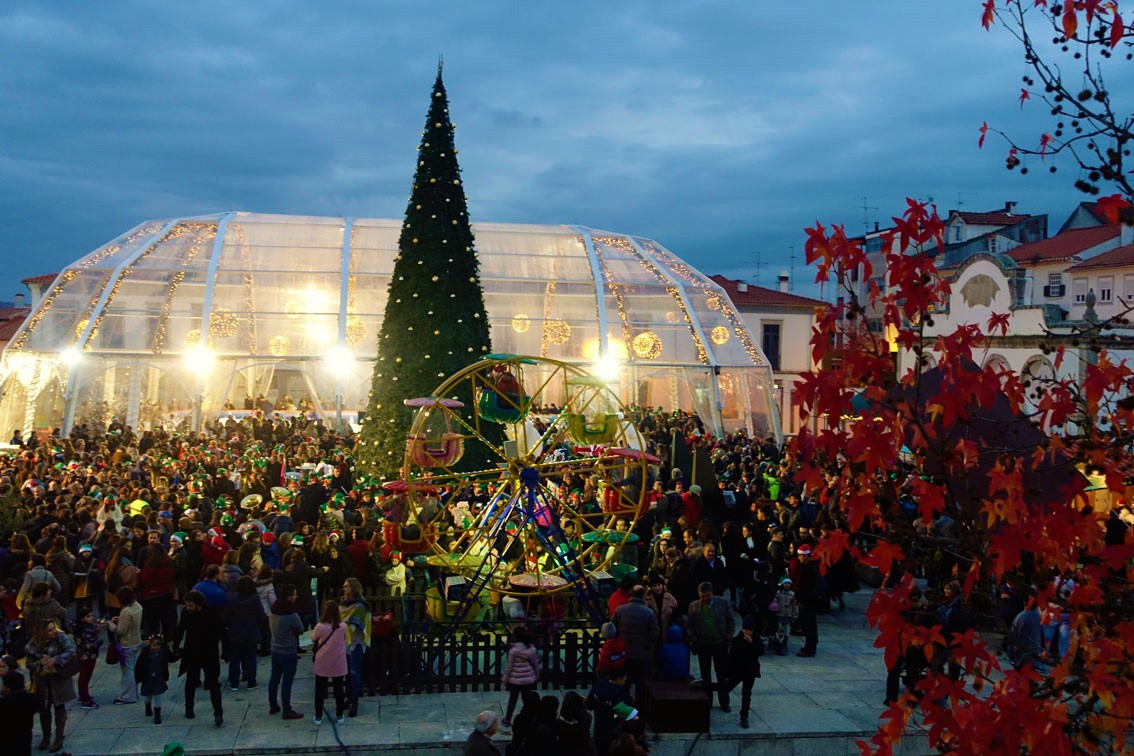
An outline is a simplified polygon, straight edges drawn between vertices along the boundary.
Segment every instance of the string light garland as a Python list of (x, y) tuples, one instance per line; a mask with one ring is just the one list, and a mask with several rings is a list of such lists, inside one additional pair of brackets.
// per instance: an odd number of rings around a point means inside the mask
[(542, 329), (540, 355), (542, 357), (546, 357), (548, 353), (549, 342), (546, 324), (550, 322), (553, 300), (556, 290), (557, 285), (555, 279), (547, 283), (545, 288), (544, 303), (542, 318), (544, 325)]
[[(628, 244), (625, 239), (620, 239), (612, 237), (592, 237), (592, 242), (596, 257), (599, 263), (601, 273), (604, 281), (608, 282), (608, 286), (614, 295), (621, 326), (623, 342), (627, 343), (631, 341), (631, 330), (623, 293), (624, 287), (615, 283), (606, 260), (605, 249), (610, 246), (626, 253)], [(600, 285), (596, 281), (596, 286)]]
[(569, 325), (565, 320), (550, 320), (545, 325), (544, 331), (545, 337), (548, 343), (559, 345), (566, 343), (570, 339), (571, 333), (571, 329)]
[(250, 356), (257, 356), (258, 351), (255, 302), (253, 281), (251, 247), (248, 243), (246, 234), (241, 224), (230, 224), (236, 238), (243, 269), (242, 281), (245, 295), (245, 305), (248, 322), (248, 347)]
[(178, 289), (186, 277), (193, 262), (196, 258), (215, 238), (218, 226), (214, 224), (209, 224), (202, 227), (180, 260), (178, 269), (171, 277), (157, 322), (152, 350), (155, 355), (163, 352), (168, 334), (168, 325)]
[(345, 333), (347, 342), (352, 346), (356, 346), (362, 342), (366, 336), (367, 330), (365, 325), (360, 317), (356, 315), (349, 315), (347, 318)]

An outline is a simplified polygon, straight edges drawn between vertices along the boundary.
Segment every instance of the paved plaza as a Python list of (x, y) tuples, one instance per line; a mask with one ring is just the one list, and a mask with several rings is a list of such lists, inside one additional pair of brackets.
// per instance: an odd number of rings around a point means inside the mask
[[(487, 708), (502, 716), (507, 693), (486, 692), (363, 697), (358, 717), (336, 727), (328, 716), (318, 728), (311, 722), (313, 681), (310, 656), (302, 656), (292, 704), (307, 716), (302, 720), (286, 721), (268, 715), (267, 692), (269, 661), (261, 658), (257, 690), (234, 692), (224, 689), (225, 724), (214, 727), (207, 693), (198, 690), (195, 720), (183, 718), (183, 677), (173, 680), (163, 708), (165, 722), (158, 727), (145, 717), (142, 703), (117, 707), (110, 703), (117, 689), (118, 669), (99, 663), (92, 689), (102, 708), (86, 712), (72, 702), (67, 727), (66, 751), (75, 754), (159, 754), (168, 741), (182, 742), (190, 756), (210, 754), (282, 754), (344, 751), (335, 734), (354, 756), (398, 750), (407, 754), (459, 754), (476, 714)], [(793, 638), (791, 655), (762, 657), (763, 676), (755, 685), (750, 730), (739, 729), (739, 689), (733, 693), (731, 715), (713, 708), (710, 735), (665, 734), (652, 743), (653, 753), (662, 756), (685, 754), (712, 756), (834, 754), (858, 753), (853, 741), (872, 734), (883, 705), (885, 672), (881, 651), (872, 647), (874, 637), (863, 616), (871, 593), (865, 590), (847, 597), (847, 610), (820, 617), (820, 649), (816, 658), (798, 658), (793, 654), (802, 641)], [(502, 744), (508, 740), (509, 730), (502, 729), (495, 739)]]

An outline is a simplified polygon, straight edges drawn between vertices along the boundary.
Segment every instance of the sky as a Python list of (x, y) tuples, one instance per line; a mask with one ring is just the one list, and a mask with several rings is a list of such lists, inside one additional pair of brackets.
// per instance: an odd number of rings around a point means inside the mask
[(1084, 196), (1074, 190), (1071, 166), (1052, 176), (1040, 165), (1026, 177), (1004, 169), (1007, 146), (994, 135), (978, 150), (978, 129), (984, 120), (1032, 144), (1051, 125), (1037, 99), (1020, 108), (1022, 53), (1006, 30), (981, 28), (979, 0), (814, 0), (810, 3), (636, 0), (549, 2), (376, 0), (153, 3), (8, 0), (0, 11), (0, 300), (11, 300), (24, 277), (55, 272), (144, 220), (227, 211), (402, 218), (440, 54), (472, 221), (577, 225), (652, 238), (701, 270), (772, 287), (780, 270), (794, 270), (792, 291), (819, 297), (803, 259), (804, 227), (840, 223), (856, 234), (903, 211), (905, 197), (934, 200), (940, 209), (990, 210), (1016, 200), (1020, 212), (1048, 213), (1053, 232)]

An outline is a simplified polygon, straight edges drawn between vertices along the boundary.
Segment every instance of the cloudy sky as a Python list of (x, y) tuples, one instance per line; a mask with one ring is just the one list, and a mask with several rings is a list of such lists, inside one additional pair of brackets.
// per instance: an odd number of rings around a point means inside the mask
[(1056, 228), (1079, 200), (1069, 166), (1054, 177), (1039, 169), (1026, 178), (1004, 170), (1005, 145), (993, 138), (978, 152), (978, 128), (984, 119), (1034, 141), (1047, 126), (1042, 105), (1018, 106), (1023, 57), (1006, 31), (981, 29), (979, 0), (817, 0), (813, 2), (578, 0), (568, 3), (432, 0), (193, 2), (9, 2), (0, 7), (0, 245), (5, 262), (0, 299), (10, 299), (25, 276), (54, 272), (144, 219), (230, 210), (401, 218), (439, 53), (445, 56), (445, 76), (473, 221), (577, 224), (652, 237), (702, 270), (770, 285), (795, 250), (795, 291), (816, 294), (802, 260), (803, 228), (816, 222), (844, 223), (855, 232), (902, 211), (904, 197), (934, 198), (940, 209), (985, 210), (1015, 199), (1021, 211), (1049, 214)]

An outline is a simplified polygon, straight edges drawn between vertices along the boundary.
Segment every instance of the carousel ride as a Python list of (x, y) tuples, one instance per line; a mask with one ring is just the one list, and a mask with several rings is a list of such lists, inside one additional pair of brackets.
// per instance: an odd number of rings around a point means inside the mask
[[(596, 624), (606, 619), (605, 599), (620, 577), (635, 569), (619, 562), (621, 547), (638, 539), (632, 531), (645, 506), (652, 465), (661, 461), (645, 452), (645, 442), (625, 407), (606, 384), (577, 366), (553, 360), (509, 355), (490, 355), (446, 379), (431, 396), (405, 400), (415, 414), (406, 442), (403, 479), (384, 484), (397, 499), (385, 531), (387, 543), (408, 555), (418, 555), (437, 575), (429, 612), (432, 620), (453, 630), (502, 602), (506, 616), (519, 616), (535, 603), (546, 613), (563, 615), (572, 596), (583, 614)], [(487, 450), (488, 464), (460, 465), (474, 443)]]

